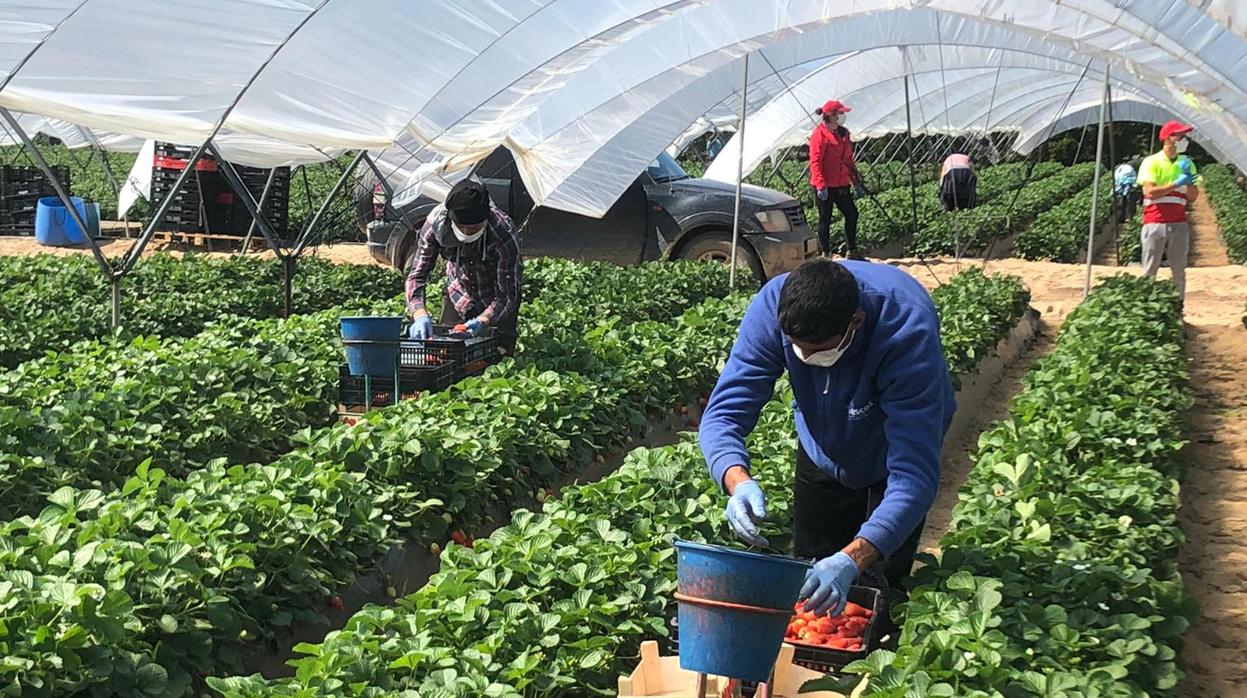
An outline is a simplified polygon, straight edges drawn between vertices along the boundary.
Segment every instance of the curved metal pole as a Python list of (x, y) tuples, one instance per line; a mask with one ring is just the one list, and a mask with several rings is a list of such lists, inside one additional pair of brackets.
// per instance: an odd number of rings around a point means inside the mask
[(749, 79), (749, 54), (745, 54), (742, 84), (741, 111), (737, 136), (739, 143), (737, 175), (734, 210), (732, 242), (730, 258), (729, 287), (735, 289), (737, 254), (737, 249), (739, 238), (741, 203), (743, 183), (743, 164), (748, 93)]
[(1101, 106), (1097, 138), (1096, 161), (1093, 180), (1093, 191), (1088, 240), (1084, 290), (1084, 298), (1090, 293), (1092, 277), (1094, 243), (1096, 228), (1098, 203), (1100, 187), (1100, 173), (1102, 161), (1104, 142), (1105, 120), (1109, 98), (1109, 65), (1105, 64), (1104, 91)]

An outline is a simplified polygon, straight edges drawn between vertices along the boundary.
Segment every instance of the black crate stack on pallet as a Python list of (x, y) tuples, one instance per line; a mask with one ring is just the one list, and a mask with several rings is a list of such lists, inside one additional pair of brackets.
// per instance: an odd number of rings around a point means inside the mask
[[(234, 193), (215, 158), (203, 157), (196, 165), (194, 173), (177, 195), (161, 222), (160, 229), (171, 232), (244, 236), (252, 223), (252, 217), (240, 197)], [(159, 202), (172, 190), (174, 184), (188, 164), (195, 148), (164, 143), (156, 143), (150, 201)], [(280, 238), (287, 237), (290, 167), (278, 169), (262, 210)], [(248, 167), (235, 167), (257, 201), (261, 198), (270, 170)]]
[[(5, 165), (0, 170), (0, 234), (13, 235), (30, 235), (34, 233), (36, 211), (39, 198), (57, 195), (52, 185), (38, 168)], [(64, 166), (53, 166), (54, 173), (67, 190), (71, 187), (69, 169)]]

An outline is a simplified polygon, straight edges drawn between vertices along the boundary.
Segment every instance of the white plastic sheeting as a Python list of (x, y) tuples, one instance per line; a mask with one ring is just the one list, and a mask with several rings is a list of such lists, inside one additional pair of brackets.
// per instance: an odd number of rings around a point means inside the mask
[[(759, 86), (813, 73), (811, 63), (892, 45), (940, 46), (946, 60), (966, 46), (1013, 49), (1064, 60), (1062, 53), (1109, 64), (1136, 95), (1197, 123), (1202, 138), (1242, 165), (1247, 162), (1247, 48), (1240, 0), (790, 0), (784, 3), (731, 0), (222, 0), (0, 0), (0, 103), (4, 107), (82, 126), (86, 133), (197, 143), (221, 126), (220, 146), (227, 156), (245, 164), (266, 165), (320, 160), (347, 149), (370, 148), (400, 190), (428, 176), (450, 181), (501, 143), (513, 149), (535, 200), (582, 213), (601, 214), (656, 154), (740, 88), (740, 58), (748, 52)], [(984, 90), (971, 66), (964, 66), (963, 91)], [(871, 112), (881, 128), (892, 128), (890, 102)], [(1041, 110), (1012, 109), (1019, 124)], [(759, 95), (783, 94), (782, 85)], [(1066, 72), (1050, 82), (1054, 93)], [(923, 109), (942, 109), (923, 99)]]

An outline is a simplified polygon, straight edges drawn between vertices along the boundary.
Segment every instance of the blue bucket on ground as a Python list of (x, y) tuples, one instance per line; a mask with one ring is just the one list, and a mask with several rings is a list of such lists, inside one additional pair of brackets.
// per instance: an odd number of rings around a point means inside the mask
[(340, 332), (345, 346), (348, 366), (351, 375), (391, 378), (395, 375), (397, 365), (404, 318), (400, 316), (357, 316), (340, 318)]
[(677, 540), (678, 612), (680, 666), (683, 670), (763, 683), (769, 679), (809, 565), (793, 559)]
[[(59, 197), (41, 197), (37, 202), (35, 221), (35, 239), (41, 245), (66, 247), (82, 245), (87, 241), (82, 231)], [(71, 197), (71, 202), (84, 222), (88, 220), (87, 208), (84, 201), (78, 197)]]

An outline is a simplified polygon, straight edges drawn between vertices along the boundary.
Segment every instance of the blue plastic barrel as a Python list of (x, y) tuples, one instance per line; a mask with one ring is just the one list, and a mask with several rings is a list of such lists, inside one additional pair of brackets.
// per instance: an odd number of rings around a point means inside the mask
[[(79, 246), (85, 243), (86, 239), (81, 229), (58, 197), (41, 197), (37, 204), (35, 222), (35, 238), (38, 243), (47, 246)], [(87, 211), (84, 201), (78, 197), (71, 197), (71, 202), (83, 220), (87, 221)]]
[(345, 346), (349, 371), (354, 376), (370, 375), (376, 377), (392, 378), (395, 374), (400, 346), (400, 339), (404, 318), (400, 316), (355, 316), (340, 318), (340, 332)]
[(782, 643), (809, 564), (789, 558), (677, 540), (678, 613), (680, 666), (684, 670), (758, 682), (768, 681)]

